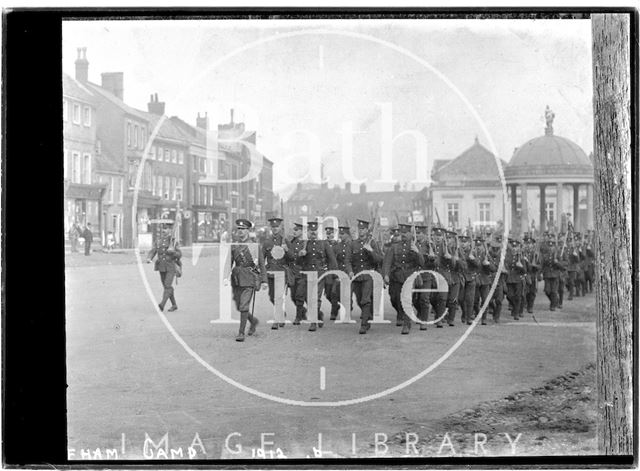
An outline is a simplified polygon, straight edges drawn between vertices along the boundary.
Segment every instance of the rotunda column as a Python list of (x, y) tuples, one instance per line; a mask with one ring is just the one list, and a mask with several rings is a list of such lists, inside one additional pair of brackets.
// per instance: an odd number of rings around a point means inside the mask
[(510, 231), (514, 238), (518, 231), (517, 210), (517, 184), (511, 184), (511, 224)]
[(573, 184), (573, 221), (574, 227), (577, 231), (581, 231), (582, 229), (579, 223), (579, 196), (580, 184)]
[(527, 231), (529, 230), (528, 212), (527, 189), (527, 183), (522, 183), (521, 186), (521, 205), (520, 228), (520, 232)]
[(563, 183), (557, 183), (556, 190), (557, 194), (556, 196), (557, 202), (556, 215), (555, 219), (556, 223), (556, 227), (559, 232), (563, 231), (562, 222), (563, 204)]
[(592, 182), (586, 185), (587, 193), (587, 218), (586, 225), (585, 229), (590, 230), (594, 229), (593, 225), (594, 221), (594, 203), (593, 186)]
[(546, 229), (546, 184), (539, 184), (540, 192), (540, 197), (539, 216), (540, 220), (539, 224), (541, 235)]

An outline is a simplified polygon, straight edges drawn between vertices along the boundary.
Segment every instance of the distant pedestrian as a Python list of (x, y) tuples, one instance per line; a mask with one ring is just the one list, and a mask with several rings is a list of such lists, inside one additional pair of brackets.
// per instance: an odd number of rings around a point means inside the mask
[(84, 252), (85, 256), (89, 256), (91, 253), (91, 244), (93, 240), (93, 234), (91, 228), (91, 223), (87, 223), (83, 232), (82, 231), (82, 236), (84, 239)]
[(109, 231), (106, 240), (107, 252), (109, 252), (110, 253), (113, 249), (115, 245), (115, 240), (114, 235), (112, 231)]
[(71, 227), (68, 234), (71, 246), (71, 252), (76, 253), (78, 252), (78, 238), (82, 235), (82, 231), (79, 226), (77, 222), (74, 222)]

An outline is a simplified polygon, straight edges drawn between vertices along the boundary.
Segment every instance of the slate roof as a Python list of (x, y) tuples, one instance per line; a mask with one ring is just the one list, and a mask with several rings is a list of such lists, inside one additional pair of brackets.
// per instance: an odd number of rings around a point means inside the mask
[(63, 95), (75, 98), (81, 101), (94, 105), (96, 104), (96, 97), (92, 91), (87, 87), (67, 74), (63, 73), (62, 81), (63, 89)]
[[(474, 144), (457, 157), (444, 164), (439, 164), (438, 168), (432, 175), (435, 184), (449, 182), (471, 183), (481, 181), (495, 181), (498, 185), (499, 181), (499, 175), (494, 154), (480, 144), (476, 137)], [(500, 161), (503, 168), (507, 165), (501, 158)]]

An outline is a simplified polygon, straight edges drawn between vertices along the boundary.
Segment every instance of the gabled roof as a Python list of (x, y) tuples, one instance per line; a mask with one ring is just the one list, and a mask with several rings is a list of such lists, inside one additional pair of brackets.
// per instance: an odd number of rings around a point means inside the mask
[(87, 103), (94, 105), (96, 104), (96, 97), (92, 91), (81, 83), (65, 73), (63, 73), (62, 81), (63, 87), (63, 95), (68, 96)]
[[(444, 164), (440, 164), (436, 171), (432, 175), (433, 183), (454, 182), (494, 181), (498, 184), (499, 180), (499, 175), (494, 154), (480, 144), (476, 137), (474, 144), (457, 157)], [(499, 161), (503, 168), (507, 165), (501, 158)]]
[(92, 82), (87, 82), (87, 85), (98, 97), (108, 101), (115, 105), (121, 109), (125, 112), (142, 120), (148, 121), (151, 114), (134, 108), (128, 105), (123, 101), (119, 98), (107, 90), (96, 84), (90, 83)]

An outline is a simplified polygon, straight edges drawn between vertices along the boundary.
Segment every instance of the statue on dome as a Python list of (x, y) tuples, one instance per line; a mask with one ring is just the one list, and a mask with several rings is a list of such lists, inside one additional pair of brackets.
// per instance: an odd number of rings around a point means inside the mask
[(546, 125), (545, 134), (548, 135), (552, 135), (553, 133), (553, 121), (555, 117), (555, 113), (550, 109), (549, 105), (547, 105), (545, 111), (545, 117)]

